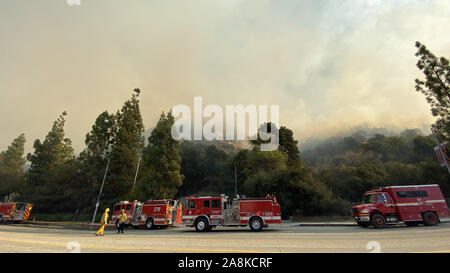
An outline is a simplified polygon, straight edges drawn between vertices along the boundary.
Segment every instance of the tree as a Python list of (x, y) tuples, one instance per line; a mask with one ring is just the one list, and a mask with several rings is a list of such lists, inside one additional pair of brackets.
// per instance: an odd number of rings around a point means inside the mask
[(183, 141), (180, 145), (180, 157), (182, 158), (181, 165), (181, 172), (184, 176), (183, 184), (180, 190), (180, 194), (189, 195), (193, 194), (202, 190), (205, 185), (204, 181), (205, 175), (205, 165), (206, 161), (203, 146), (193, 141)]
[(66, 112), (63, 112), (53, 124), (52, 128), (42, 143), (38, 138), (34, 143), (34, 154), (28, 154), (27, 159), (32, 163), (27, 174), (27, 195), (30, 201), (36, 204), (35, 211), (46, 212), (57, 212), (72, 210), (74, 206), (72, 200), (74, 171), (74, 152), (71, 144), (71, 140), (65, 137), (64, 129)]
[(136, 196), (142, 199), (147, 198), (160, 199), (164, 198), (168, 199), (173, 198), (182, 184), (183, 176), (180, 171), (181, 167), (181, 158), (179, 154), (179, 141), (172, 138), (171, 132), (174, 121), (171, 111), (166, 115), (163, 111), (156, 126), (148, 139), (148, 144), (144, 151), (142, 171), (142, 179), (140, 179), (139, 192)]
[[(236, 153), (235, 147), (229, 144), (225, 144), (221, 141), (209, 141), (204, 140), (200, 141), (182, 141), (180, 144), (180, 155), (182, 159), (181, 164), (181, 173), (184, 175), (183, 184), (178, 194), (179, 196), (195, 194), (203, 195), (220, 194), (218, 193), (230, 194), (234, 194), (235, 190), (234, 187), (235, 183), (234, 178), (234, 156)], [(242, 185), (245, 179), (238, 179), (238, 184)], [(238, 174), (239, 177), (239, 169)]]
[(117, 130), (116, 118), (113, 114), (109, 114), (106, 110), (97, 117), (97, 118), (90, 132), (86, 136), (85, 143), (87, 147), (86, 151), (88, 155), (99, 158), (100, 157), (104, 158), (105, 153), (113, 142), (114, 137)]
[[(276, 194), (280, 203), (283, 216), (294, 215), (310, 215), (325, 214), (332, 201), (332, 194), (323, 182), (314, 179), (311, 170), (303, 166), (297, 146), (297, 142), (294, 138), (291, 130), (283, 126), (279, 129), (279, 146), (278, 150), (272, 151), (260, 151), (259, 146), (262, 142), (258, 133), (257, 140), (251, 142), (254, 146), (254, 148), (248, 155), (246, 167), (245, 166), (247, 178), (244, 184), (244, 190), (247, 195), (260, 196), (264, 196), (267, 194)], [(266, 125), (270, 133), (271, 124)]]
[[(114, 202), (121, 199), (126, 199), (130, 197), (138, 163), (140, 157), (144, 146), (144, 127), (139, 105), (139, 101), (140, 89), (134, 89), (131, 99), (127, 100), (119, 111), (115, 114), (115, 126), (113, 131), (105, 131), (100, 135), (102, 139), (112, 136), (110, 159), (110, 171), (104, 187), (104, 197), (106, 201)], [(105, 141), (99, 148), (99, 151), (104, 149)]]
[(413, 158), (416, 163), (427, 160), (431, 161), (435, 161), (436, 159), (434, 158), (435, 154), (433, 149), (436, 145), (435, 141), (432, 136), (416, 136), (413, 140), (413, 148), (414, 154)]
[(363, 144), (361, 148), (365, 151), (372, 151), (381, 155), (381, 159), (383, 162), (392, 161), (397, 161), (405, 163), (409, 163), (411, 159), (412, 155), (412, 144), (408, 143), (406, 139), (400, 136), (396, 136), (386, 137), (387, 136), (377, 134), (377, 135), (369, 139), (368, 142)]
[[(284, 126), (281, 126), (280, 129), (276, 128), (274, 124), (270, 122), (268, 122), (261, 125), (259, 129), (267, 129), (267, 132), (270, 133), (273, 131), (277, 132), (279, 139), (279, 143), (278, 150), (284, 154), (288, 155), (288, 165), (291, 167), (296, 167), (301, 166), (300, 152), (299, 152), (297, 144), (299, 142), (293, 138), (293, 131), (288, 128)], [(261, 144), (266, 143), (270, 143), (270, 140), (262, 140), (259, 132), (258, 131), (256, 140), (250, 140), (249, 142), (253, 145), (255, 149), (260, 150)]]
[(249, 165), (248, 161), (249, 151), (247, 150), (240, 150), (234, 157), (232, 162), (231, 171), (235, 172), (235, 168), (236, 168), (237, 192), (239, 193), (243, 192), (243, 189), (244, 183), (247, 179), (249, 175)]
[(288, 168), (288, 156), (277, 150), (272, 152), (263, 152), (254, 150), (250, 152), (248, 164), (250, 174), (244, 184), (244, 193), (250, 196), (261, 197), (267, 194), (274, 194), (280, 204), (283, 217), (295, 215), (319, 215), (327, 213), (327, 208), (330, 208), (330, 203), (332, 200), (332, 194), (323, 182), (314, 179), (310, 170), (304, 167)]
[(228, 159), (227, 154), (223, 150), (219, 149), (214, 145), (208, 145), (205, 151), (205, 181), (208, 186), (208, 193), (212, 195), (212, 192), (218, 192), (223, 193), (226, 187), (225, 180), (227, 168), (226, 164)]
[(387, 180), (388, 175), (384, 167), (381, 163), (373, 163), (371, 164), (365, 164), (355, 167), (351, 167), (343, 166), (324, 169), (319, 172), (318, 178), (325, 183), (332, 192), (335, 197), (344, 199), (353, 202), (360, 201), (364, 192), (383, 185), (383, 182)]
[(24, 133), (15, 138), (12, 142), (10, 146), (4, 151), (0, 153), (0, 196), (5, 195), (9, 195), (13, 193), (19, 193), (23, 190), (24, 176), (24, 168), (26, 161), (24, 154), (24, 145), (26, 141)]
[(437, 117), (436, 123), (431, 127), (447, 140), (450, 140), (450, 69), (449, 60), (443, 57), (438, 58), (426, 48), (427, 47), (419, 42), (416, 42), (417, 53), (415, 54), (419, 59), (416, 66), (425, 74), (425, 80), (416, 79), (415, 82), (417, 91), (425, 95), (427, 101), (431, 107), (431, 111), (433, 116)]
[(96, 201), (97, 195), (102, 181), (109, 156), (109, 149), (114, 137), (115, 132), (117, 131), (115, 116), (105, 111), (99, 115), (92, 127), (91, 131), (87, 134), (85, 139), (86, 149), (80, 153), (76, 161), (77, 167), (77, 173), (75, 177), (77, 206), (72, 220), (76, 220), (79, 213), (85, 208), (89, 209), (93, 207)]
[(401, 136), (402, 137), (408, 141), (408, 143), (412, 143), (414, 139), (418, 136), (422, 135), (419, 129), (406, 129), (398, 136)]
[(293, 131), (284, 126), (281, 126), (279, 130), (279, 144), (280, 144), (278, 149), (283, 153), (288, 155), (288, 166), (293, 167), (297, 167), (301, 166), (300, 151), (299, 153), (298, 146), (298, 141), (293, 138)]
[(359, 148), (362, 143), (366, 141), (366, 138), (360, 132), (352, 134), (354, 135), (342, 138), (338, 137), (333, 137), (323, 141), (319, 141), (316, 145), (317, 146), (310, 149), (302, 152), (303, 157), (302, 158), (306, 163), (308, 165), (324, 167), (325, 166), (333, 167), (333, 166), (345, 164), (349, 161), (351, 164), (355, 164), (354, 159), (348, 158), (349, 160), (346, 159), (348, 155), (352, 156), (353, 155), (359, 156), (362, 158), (368, 155), (356, 155), (360, 153)]

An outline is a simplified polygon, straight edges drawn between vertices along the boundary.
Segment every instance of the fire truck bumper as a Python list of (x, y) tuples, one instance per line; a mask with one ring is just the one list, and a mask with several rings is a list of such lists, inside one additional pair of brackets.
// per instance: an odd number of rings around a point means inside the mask
[(369, 222), (370, 220), (370, 216), (354, 216), (354, 220), (360, 222)]
[(188, 226), (193, 226), (193, 220), (195, 219), (189, 218), (184, 218), (183, 216), (182, 220), (184, 225), (190, 227)]

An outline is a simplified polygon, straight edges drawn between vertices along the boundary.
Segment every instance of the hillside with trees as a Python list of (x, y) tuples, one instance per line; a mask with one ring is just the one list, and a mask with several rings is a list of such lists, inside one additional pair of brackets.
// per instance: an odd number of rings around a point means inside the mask
[[(142, 200), (164, 198), (181, 198), (191, 195), (217, 195), (222, 193), (232, 196), (236, 194), (255, 197), (261, 197), (271, 194), (275, 195), (281, 206), (283, 219), (292, 216), (304, 216), (349, 215), (352, 203), (359, 202), (363, 193), (368, 190), (387, 185), (439, 184), (446, 196), (450, 196), (450, 175), (437, 161), (433, 149), (436, 145), (436, 138), (450, 141), (450, 67), (447, 59), (435, 57), (423, 44), (417, 42), (418, 69), (424, 73), (425, 79), (416, 79), (416, 90), (422, 93), (430, 104), (432, 115), (436, 117), (436, 123), (432, 126), (435, 136), (420, 129), (406, 129), (400, 132), (391, 129), (360, 127), (344, 134), (324, 140), (312, 139), (299, 146), (299, 137), (290, 129), (284, 125), (277, 128), (280, 146), (274, 151), (261, 151), (261, 138), (247, 142), (237, 141), (176, 141), (171, 136), (171, 128), (174, 123), (172, 111), (162, 112), (159, 119), (151, 130), (145, 130), (140, 110), (140, 89), (133, 89), (131, 96), (115, 114), (105, 111), (99, 114), (86, 136), (84, 150), (76, 154), (64, 130), (67, 113), (63, 112), (56, 118), (44, 139), (34, 141), (34, 152), (24, 156), (25, 134), (20, 134), (0, 155), (0, 197), (5, 200), (30, 202), (34, 204), (33, 213), (38, 220), (89, 220), (93, 213), (98, 196), (100, 200), (100, 211), (120, 200)], [(267, 126), (268, 132), (273, 129), (271, 123), (260, 126)], [(103, 192), (98, 195), (104, 179)]]

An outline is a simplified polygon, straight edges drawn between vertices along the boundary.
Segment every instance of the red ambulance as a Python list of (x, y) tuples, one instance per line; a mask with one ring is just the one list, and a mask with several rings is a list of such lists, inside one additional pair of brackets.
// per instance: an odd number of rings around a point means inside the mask
[(450, 217), (450, 212), (440, 188), (436, 183), (431, 185), (419, 185), (382, 187), (376, 190), (369, 191), (365, 193), (362, 204), (352, 207), (352, 216), (359, 226), (366, 227), (372, 225), (378, 228), (383, 228), (388, 224), (393, 224), (403, 222), (409, 226), (413, 226), (423, 223), (424, 225), (431, 226), (437, 225), (441, 220)]

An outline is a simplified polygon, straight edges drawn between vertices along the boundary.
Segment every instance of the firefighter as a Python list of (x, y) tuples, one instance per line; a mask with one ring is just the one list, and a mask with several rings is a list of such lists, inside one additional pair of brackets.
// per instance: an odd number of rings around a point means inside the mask
[(100, 229), (97, 231), (96, 236), (103, 236), (105, 226), (106, 226), (108, 219), (109, 216), (108, 215), (109, 210), (110, 212), (109, 208), (106, 208), (105, 212), (102, 216), (100, 225)]
[(117, 228), (118, 226), (118, 232), (116, 233), (124, 233), (123, 230), (123, 226), (124, 228), (125, 223), (127, 220), (127, 213), (126, 215), (125, 210), (122, 209), (121, 214), (119, 216), (118, 223)]
[(179, 204), (178, 211), (177, 209), (176, 223), (179, 224), (181, 223), (181, 225), (183, 224), (182, 221), (182, 204)]

